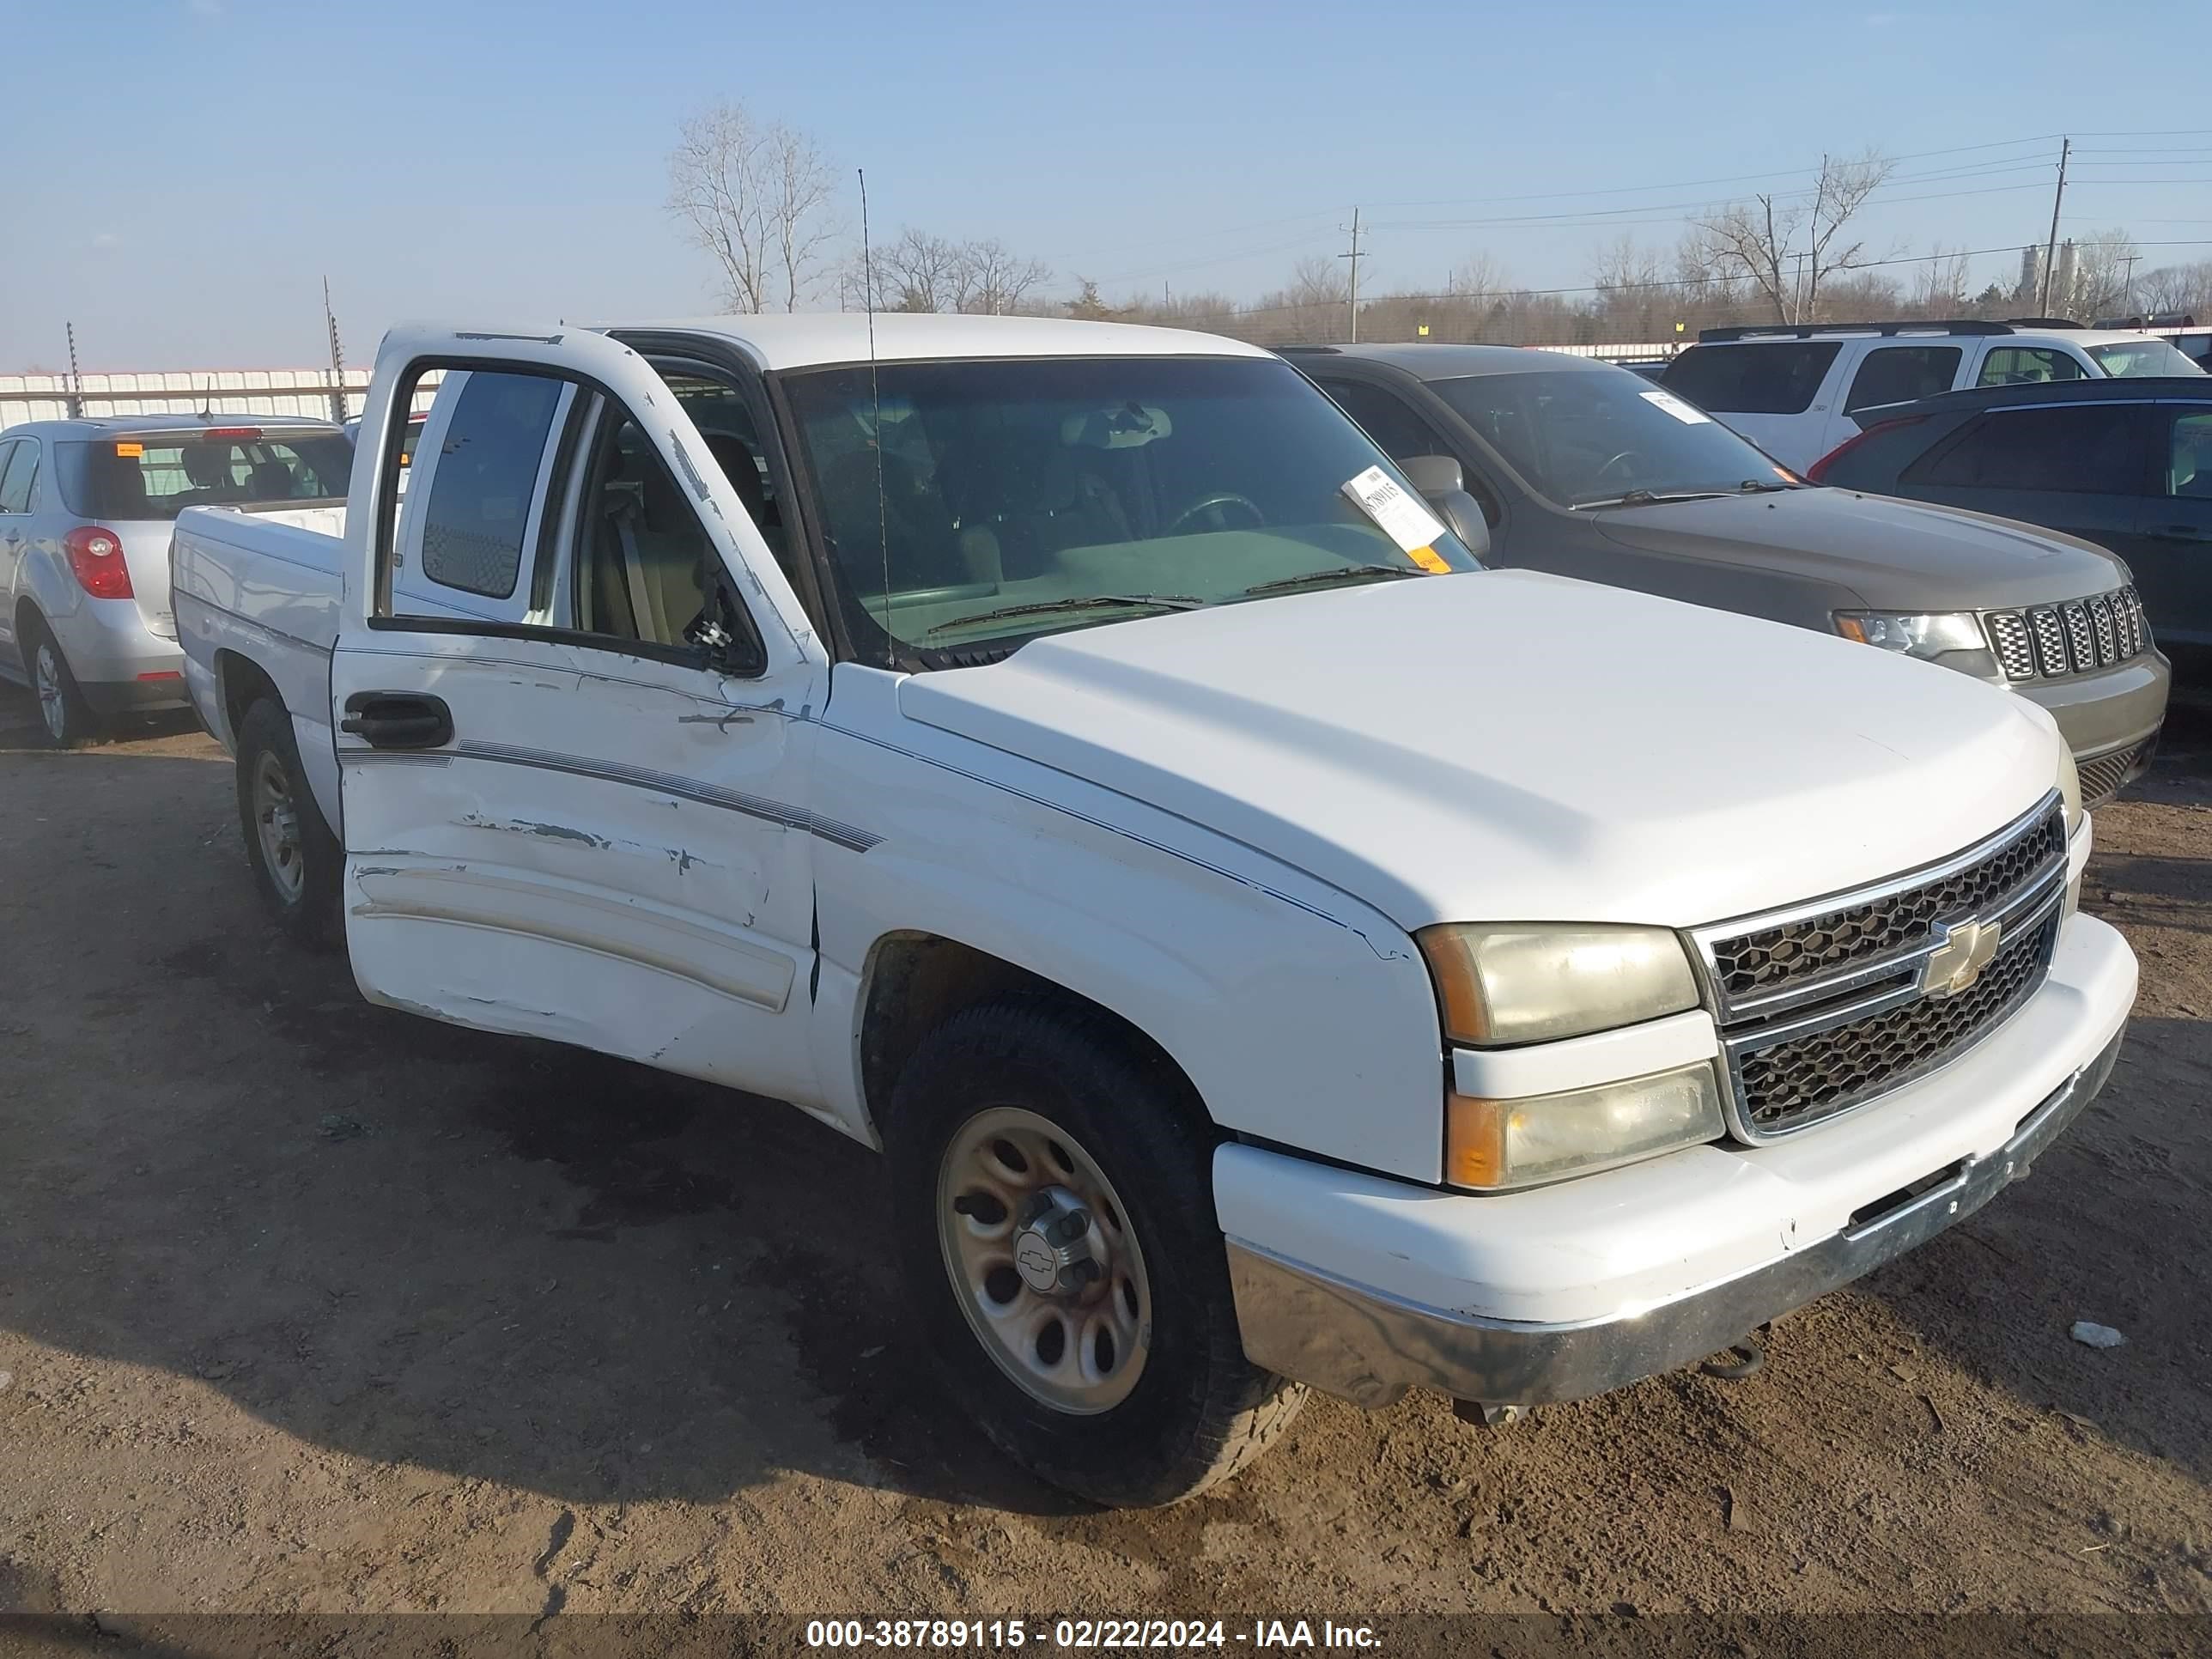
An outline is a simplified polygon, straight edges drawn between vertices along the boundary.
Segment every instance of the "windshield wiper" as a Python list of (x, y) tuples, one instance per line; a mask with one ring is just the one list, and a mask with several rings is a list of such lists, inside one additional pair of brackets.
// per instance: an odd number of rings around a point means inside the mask
[(1575, 504), (1571, 510), (1586, 510), (1668, 503), (1722, 497), (1735, 492), (1712, 489), (1672, 492), (1655, 492), (1647, 489), (1633, 489), (1617, 496)]
[(1251, 597), (1334, 581), (1363, 580), (1376, 578), (1393, 579), (1423, 576), (1431, 574), (1418, 568), (1366, 564), (1355, 564), (1315, 570), (1257, 584), (1243, 590), (1245, 596)]
[(1799, 483), (1754, 479), (1745, 479), (1735, 487), (1740, 493), (1768, 493), (1791, 490), (1804, 487)]
[(1011, 605), (958, 617), (926, 629), (926, 637), (994, 620), (1103, 607), (1157, 607), (1172, 610), (1188, 610), (1201, 607), (1207, 602), (1192, 595), (1101, 594), (1080, 596)]

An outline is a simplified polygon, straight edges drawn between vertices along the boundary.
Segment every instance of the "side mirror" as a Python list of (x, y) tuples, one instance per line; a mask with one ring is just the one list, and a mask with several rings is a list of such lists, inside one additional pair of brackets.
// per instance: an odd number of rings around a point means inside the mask
[(1455, 489), (1426, 498), (1471, 554), (1480, 560), (1487, 560), (1491, 545), (1486, 520), (1475, 499), (1463, 489)]
[(1449, 528), (1478, 559), (1487, 557), (1490, 544), (1486, 520), (1475, 500), (1465, 490), (1462, 465), (1455, 458), (1438, 454), (1410, 457), (1400, 463), (1401, 470)]
[(766, 655), (750, 617), (725, 576), (717, 572), (709, 576), (702, 611), (684, 630), (685, 638), (705, 653), (708, 666), (716, 673), (730, 678), (754, 678), (766, 670)]

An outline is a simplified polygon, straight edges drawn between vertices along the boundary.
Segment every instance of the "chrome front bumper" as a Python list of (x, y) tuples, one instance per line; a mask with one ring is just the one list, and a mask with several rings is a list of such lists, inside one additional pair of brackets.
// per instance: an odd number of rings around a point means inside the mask
[(1573, 1324), (1540, 1324), (1480, 1318), (1427, 1306), (1335, 1278), (1232, 1237), (1227, 1246), (1243, 1347), (1253, 1363), (1370, 1408), (1389, 1405), (1413, 1386), (1487, 1403), (1529, 1405), (1585, 1398), (1691, 1364), (1725, 1348), (1753, 1329), (1865, 1274), (1972, 1214), (2017, 1178), (2104, 1087), (2122, 1041), (2116, 1034), (2099, 1055), (2038, 1104), (1994, 1153), (1964, 1158), (1864, 1211), (1840, 1232), (1753, 1269), (1628, 1315)]

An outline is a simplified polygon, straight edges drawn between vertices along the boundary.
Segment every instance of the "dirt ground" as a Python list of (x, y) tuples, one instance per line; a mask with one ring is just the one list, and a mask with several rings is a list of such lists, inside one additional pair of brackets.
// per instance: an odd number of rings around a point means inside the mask
[[(577, 1052), (450, 1029), (362, 1004), (343, 963), (282, 945), (253, 908), (225, 757), (176, 721), (80, 754), (40, 752), (23, 696), (0, 694), (0, 1611), (890, 1614), (1529, 1612), (2212, 1613), (2212, 1303), (2204, 1273), (2212, 1187), (2212, 719), (2178, 717), (2157, 774), (2100, 818), (2086, 903), (2124, 928), (2142, 958), (2143, 993), (2114, 1084), (2028, 1181), (1932, 1245), (1783, 1323), (1763, 1374), (1737, 1384), (1676, 1374), (1499, 1432), (1466, 1429), (1432, 1396), (1373, 1416), (1317, 1399), (1274, 1455), (1224, 1489), (1163, 1513), (1102, 1514), (1037, 1486), (994, 1454), (913, 1364), (892, 1268), (869, 1223), (884, 1201), (872, 1157), (791, 1111)], [(2110, 1352), (2069, 1339), (2082, 1318), (2126, 1334)]]

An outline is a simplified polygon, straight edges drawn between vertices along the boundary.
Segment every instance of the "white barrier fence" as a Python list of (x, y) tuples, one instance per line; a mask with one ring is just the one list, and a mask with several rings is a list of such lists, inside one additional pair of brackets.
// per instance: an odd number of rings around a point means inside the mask
[(30, 421), (68, 418), (75, 412), (87, 416), (221, 414), (286, 415), (331, 419), (335, 392), (347, 416), (360, 413), (369, 378), (367, 368), (345, 371), (342, 379), (326, 368), (86, 374), (74, 389), (68, 376), (57, 374), (0, 375), (0, 430)]

